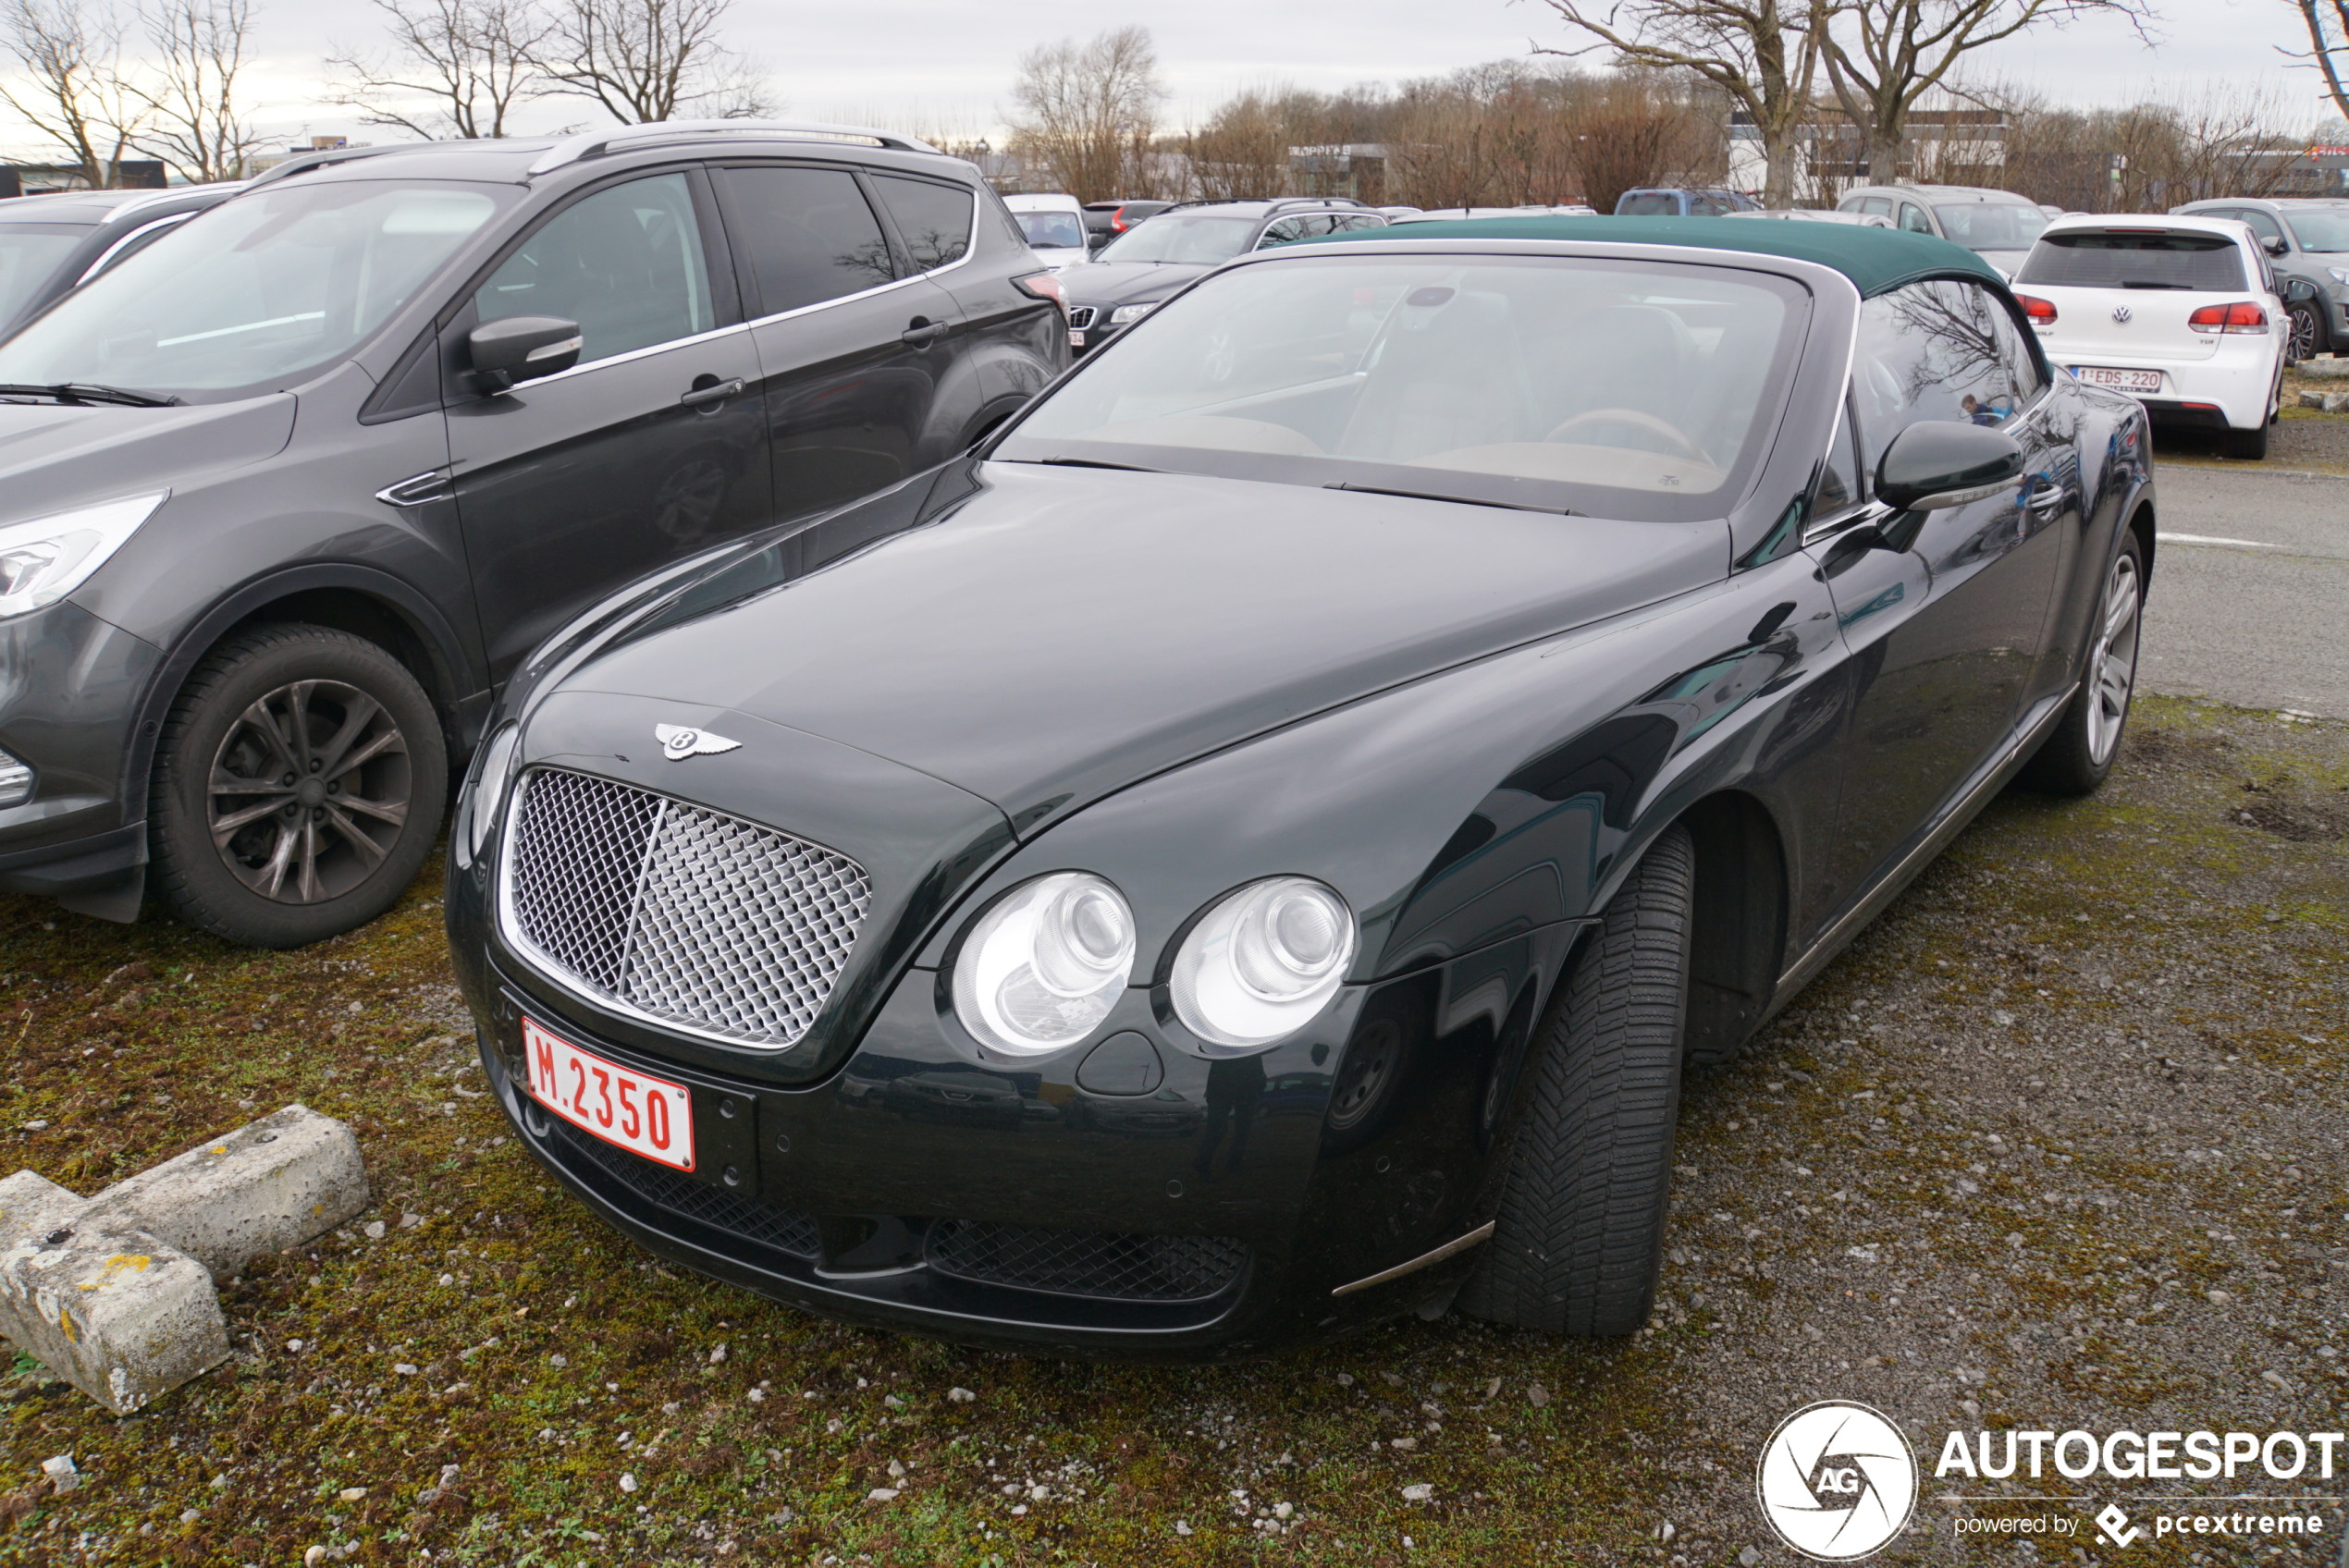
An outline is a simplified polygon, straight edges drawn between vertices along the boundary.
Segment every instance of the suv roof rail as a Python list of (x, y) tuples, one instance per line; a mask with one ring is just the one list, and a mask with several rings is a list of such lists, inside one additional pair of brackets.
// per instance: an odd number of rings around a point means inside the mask
[(1337, 206), (1368, 210), (1376, 210), (1359, 199), (1344, 196), (1267, 198), (1248, 196), (1190, 199), (1171, 203), (1168, 210), (1211, 205), (1240, 204), (1262, 204), (1275, 210), (1290, 207), (1305, 207), (1319, 208)]
[(429, 143), (391, 143), (374, 146), (319, 150), (297, 154), (256, 176), (248, 182), (248, 188), (257, 187), (328, 165), (433, 145)]
[(749, 134), (786, 139), (873, 143), (887, 149), (937, 154), (940, 149), (916, 138), (871, 128), (824, 123), (739, 118), (671, 120), (614, 127), (567, 138), (539, 155), (525, 173), (534, 178), (585, 159), (598, 156), (636, 142), (721, 133)]

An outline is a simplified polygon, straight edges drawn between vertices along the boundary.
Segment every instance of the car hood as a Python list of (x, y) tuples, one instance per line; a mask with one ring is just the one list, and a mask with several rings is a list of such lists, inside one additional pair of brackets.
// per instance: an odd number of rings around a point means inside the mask
[(1182, 263), (1088, 263), (1063, 269), (1057, 276), (1071, 305), (1113, 306), (1125, 303), (1154, 301), (1164, 298), (1213, 269), (1211, 265)]
[(0, 522), (35, 517), (71, 506), (176, 486), (195, 474), (238, 467), (265, 459), (282, 449), (291, 434), (297, 399), (289, 394), (277, 394), (228, 403), (158, 408), (0, 403), (0, 493), (8, 497)]
[(846, 745), (948, 782), (1001, 808), (1021, 838), (1130, 782), (1371, 692), (1723, 579), (1728, 568), (1725, 523), (1635, 523), (1228, 479), (989, 462), (961, 504), (780, 586), (614, 647), (572, 672), (562, 689), (669, 701), (712, 727), (728, 711)]

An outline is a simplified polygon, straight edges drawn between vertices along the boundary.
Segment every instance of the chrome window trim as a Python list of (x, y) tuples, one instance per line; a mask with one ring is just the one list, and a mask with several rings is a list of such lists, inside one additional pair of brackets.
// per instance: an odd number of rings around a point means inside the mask
[(125, 249), (144, 236), (183, 222), (197, 214), (192, 210), (152, 220), (136, 227), (111, 245), (75, 280), (74, 288), (80, 288), (100, 273)]

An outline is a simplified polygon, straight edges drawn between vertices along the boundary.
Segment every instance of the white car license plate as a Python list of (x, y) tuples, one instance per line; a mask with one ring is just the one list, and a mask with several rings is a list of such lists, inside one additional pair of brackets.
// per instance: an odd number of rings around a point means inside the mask
[(530, 1093), (537, 1101), (583, 1131), (643, 1157), (688, 1172), (695, 1168), (690, 1092), (686, 1086), (623, 1067), (573, 1045), (525, 1018), (523, 1023)]
[(1080, 348), (1085, 344), (1086, 334), (1084, 329), (1070, 328), (1068, 332), (1070, 347)]
[(2072, 368), (2076, 377), (2090, 384), (2134, 393), (2154, 393), (2161, 390), (2162, 373), (2155, 371), (2091, 366)]

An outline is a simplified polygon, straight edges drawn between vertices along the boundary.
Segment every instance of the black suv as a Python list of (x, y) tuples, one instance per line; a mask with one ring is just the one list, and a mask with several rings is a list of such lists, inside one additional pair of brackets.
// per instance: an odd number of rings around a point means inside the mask
[(75, 288), (125, 260), (190, 217), (233, 196), (242, 186), (231, 183), (166, 190), (123, 190), (71, 192), (18, 198), (0, 204), (0, 337), (20, 325)]
[(1014, 411), (1066, 363), (1062, 311), (1015, 225), (972, 167), (903, 136), (836, 128), (725, 120), (630, 126), (572, 138), (338, 150), (292, 161), (92, 279), (0, 344), (0, 890), (48, 893), (83, 913), (129, 920), (149, 887), (181, 918), (239, 942), (289, 947), (352, 927), (387, 906), (422, 864), (438, 830), (451, 759), (470, 750), (497, 688), (536, 643), (620, 584), (775, 523), (808, 518), (938, 465)]
[(1381, 212), (1348, 198), (1294, 198), (1264, 201), (1191, 202), (1175, 204), (1135, 226), (1086, 263), (1063, 269), (1058, 276), (1068, 306), (1070, 344), (1079, 354), (1097, 346), (1199, 276), (1240, 254), (1307, 238), (1385, 227), (1389, 220)]

